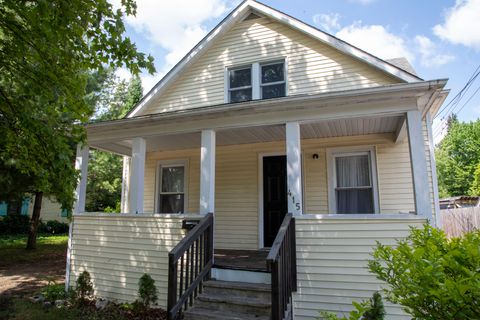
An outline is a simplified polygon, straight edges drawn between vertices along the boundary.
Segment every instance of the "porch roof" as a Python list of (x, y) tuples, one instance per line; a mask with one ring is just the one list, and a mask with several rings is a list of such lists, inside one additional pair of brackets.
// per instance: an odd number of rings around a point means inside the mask
[(407, 110), (418, 109), (425, 113), (429, 111), (434, 114), (436, 106), (441, 104), (447, 95), (443, 89), (447, 80), (438, 80), (399, 84), (378, 87), (309, 95), (300, 95), (268, 100), (257, 100), (233, 104), (225, 104), (149, 115), (87, 124), (88, 144), (92, 147), (126, 155), (130, 154), (132, 138), (141, 137), (146, 138), (148, 151), (192, 148), (200, 145), (200, 132), (204, 129), (213, 129), (219, 132), (217, 144), (222, 145), (282, 140), (285, 135), (283, 124), (288, 121), (297, 121), (301, 123), (302, 138), (320, 138), (382, 133), (398, 133), (404, 125), (404, 115)]

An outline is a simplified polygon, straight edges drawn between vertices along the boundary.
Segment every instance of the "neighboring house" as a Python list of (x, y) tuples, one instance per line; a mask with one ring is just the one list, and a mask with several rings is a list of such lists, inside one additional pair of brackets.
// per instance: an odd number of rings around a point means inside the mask
[[(78, 147), (76, 166), (81, 172), (71, 230), (66, 281), (72, 287), (82, 270), (91, 272), (96, 295), (120, 301), (131, 301), (137, 298), (138, 279), (146, 272), (156, 280), (160, 306), (168, 309), (171, 319), (188, 307), (184, 318), (230, 319), (258, 315), (257, 319), (280, 318), (316, 319), (319, 310), (342, 312), (352, 310), (351, 302), (369, 298), (382, 284), (365, 268), (376, 241), (391, 245), (408, 234), (410, 226), (419, 226), (428, 221), (433, 225), (440, 225), (438, 195), (431, 127), (431, 121), (446, 98), (445, 79), (425, 81), (416, 75), (404, 59), (387, 62), (276, 10), (254, 1), (244, 1), (179, 62), (140, 102), (125, 119), (87, 124), (88, 146)], [(85, 213), (85, 194), (89, 147), (124, 155), (124, 182), (122, 196), (122, 214)], [(400, 307), (387, 304), (388, 319), (406, 319)], [(211, 276), (218, 281), (203, 282)], [(200, 220), (194, 230), (187, 230)]]
[[(47, 197), (43, 197), (42, 201), (42, 205), (40, 219), (44, 222), (55, 220), (61, 222), (68, 223), (68, 215), (66, 210), (62, 210), (61, 205)], [(27, 197), (23, 199), (20, 210), (20, 214), (31, 216), (33, 211), (33, 198)], [(11, 210), (17, 210), (17, 208), (12, 208), (12, 205), (5, 202), (0, 202), (0, 217), (5, 216), (11, 212)]]
[(442, 210), (447, 209), (464, 208), (480, 206), (480, 197), (478, 196), (459, 196), (455, 197), (445, 198), (439, 200), (440, 209)]

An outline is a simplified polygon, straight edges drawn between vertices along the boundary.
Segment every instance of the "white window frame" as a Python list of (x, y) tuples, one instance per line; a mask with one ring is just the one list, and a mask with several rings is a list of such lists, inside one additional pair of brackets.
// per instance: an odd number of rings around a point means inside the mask
[(377, 170), (376, 151), (375, 146), (356, 146), (354, 147), (330, 148), (326, 150), (327, 157), (328, 179), (328, 203), (329, 213), (333, 214), (337, 214), (336, 189), (336, 169), (335, 167), (336, 163), (335, 158), (337, 157), (369, 154), (370, 163), (370, 172), (373, 195), (373, 201), (374, 213), (365, 213), (365, 215), (379, 214), (378, 174)]
[[(274, 82), (266, 84), (264, 85), (266, 86), (285, 83), (285, 96), (289, 96), (288, 87), (288, 77), (287, 73), (288, 67), (288, 61), (286, 57), (277, 57), (279, 58), (270, 59), (263, 61), (251, 62), (253, 63), (230, 66), (225, 67), (224, 82), (224, 103), (230, 103), (230, 91), (231, 93), (230, 83), (229, 79), (230, 71), (234, 70), (243, 69), (250, 67), (251, 71), (251, 78), (252, 100), (257, 100), (262, 99), (262, 94), (261, 71), (261, 67), (267, 65), (274, 64), (283, 63), (284, 67), (284, 81)], [(245, 89), (250, 87), (246, 86), (244, 87), (238, 87), (233, 90)]]
[[(162, 168), (173, 167), (177, 167), (184, 166), (184, 188), (183, 192), (184, 196), (184, 209), (182, 214), (187, 213), (188, 206), (188, 189), (189, 183), (188, 179), (189, 175), (189, 164), (188, 160), (184, 159), (182, 160), (163, 160), (157, 161), (156, 172), (155, 195), (154, 199), (154, 203), (155, 213), (166, 214), (173, 214), (171, 213), (160, 213), (160, 203), (159, 198), (161, 190), (162, 172)], [(171, 194), (178, 194), (178, 192), (170, 193)], [(170, 194), (164, 192), (161, 194)]]

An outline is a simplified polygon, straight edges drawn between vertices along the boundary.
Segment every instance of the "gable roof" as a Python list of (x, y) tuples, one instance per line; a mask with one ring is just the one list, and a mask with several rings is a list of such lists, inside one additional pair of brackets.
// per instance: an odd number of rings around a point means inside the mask
[(156, 84), (135, 106), (126, 116), (128, 118), (134, 117), (155, 97), (161, 94), (181, 73), (185, 69), (198, 59), (208, 48), (212, 46), (213, 42), (224, 34), (237, 22), (245, 18), (253, 12), (272, 19), (278, 22), (286, 25), (326, 44), (338, 50), (343, 53), (366, 63), (396, 78), (405, 82), (410, 82), (423, 81), (419, 77), (393, 64), (381, 59), (329, 34), (279, 11), (256, 1), (252, 0), (245, 0), (228, 15), (211, 31)]

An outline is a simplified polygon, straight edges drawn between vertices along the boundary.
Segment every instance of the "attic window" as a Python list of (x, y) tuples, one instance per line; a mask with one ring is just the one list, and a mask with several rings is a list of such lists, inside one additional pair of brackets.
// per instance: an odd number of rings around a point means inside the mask
[(228, 76), (226, 84), (226, 101), (231, 103), (248, 101), (254, 99), (266, 99), (282, 97), (286, 96), (286, 80), (285, 63), (283, 60), (264, 63), (257, 62), (247, 66), (239, 67), (228, 69)]

